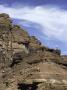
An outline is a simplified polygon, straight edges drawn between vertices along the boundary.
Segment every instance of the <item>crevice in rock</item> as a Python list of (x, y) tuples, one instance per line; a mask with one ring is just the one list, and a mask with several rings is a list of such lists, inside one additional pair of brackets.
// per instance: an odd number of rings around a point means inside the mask
[(23, 58), (22, 59), (22, 55), (21, 55), (17, 53), (17, 54), (14, 55), (12, 62), (10, 65), (11, 68), (15, 65), (21, 62)]
[(38, 86), (37, 87), (38, 83), (35, 83), (35, 82), (31, 84), (19, 83), (18, 84), (18, 90), (37, 90)]

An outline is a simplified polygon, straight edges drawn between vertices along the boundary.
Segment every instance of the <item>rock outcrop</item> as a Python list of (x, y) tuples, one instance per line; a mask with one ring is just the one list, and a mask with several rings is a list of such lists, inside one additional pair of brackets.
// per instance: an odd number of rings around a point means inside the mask
[[(47, 47), (42, 45), (40, 41), (34, 36), (29, 36), (29, 34), (23, 29), (19, 26), (17, 25), (13, 25), (11, 20), (9, 16), (9, 15), (2, 13), (4, 14), (0, 14), (0, 46), (0, 90), (67, 90), (67, 66), (66, 61), (67, 63), (67, 57), (63, 56), (61, 56), (61, 51), (57, 49), (51, 49)], [(6, 37), (10, 39), (3, 39), (2, 40), (2, 35), (4, 38), (5, 32), (6, 32), (10, 31), (8, 35), (10, 35)], [(10, 49), (6, 49), (5, 41), (9, 40), (9, 43), (8, 48)], [(7, 53), (8, 54), (5, 54), (5, 49), (8, 50)], [(10, 57), (8, 58), (7, 56), (8, 56)], [(3, 45), (2, 43), (3, 41)], [(11, 43), (12, 41), (12, 45)], [(10, 51), (11, 50), (13, 51)]]

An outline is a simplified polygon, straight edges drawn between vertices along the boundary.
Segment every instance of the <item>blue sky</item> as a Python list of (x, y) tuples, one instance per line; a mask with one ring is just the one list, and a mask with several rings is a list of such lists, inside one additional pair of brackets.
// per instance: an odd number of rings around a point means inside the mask
[(13, 23), (21, 25), (21, 27), (22, 27), (27, 30), (30, 35), (34, 35), (45, 45), (51, 48), (57, 48), (61, 49), (62, 53), (63, 54), (67, 54), (67, 0), (0, 0), (0, 13), (5, 13), (9, 14), (12, 19), (13, 19)]

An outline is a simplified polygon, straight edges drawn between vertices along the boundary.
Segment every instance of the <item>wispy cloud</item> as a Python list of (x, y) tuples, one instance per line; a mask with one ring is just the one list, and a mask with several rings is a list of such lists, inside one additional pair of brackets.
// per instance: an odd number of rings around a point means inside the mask
[(6, 7), (2, 5), (0, 5), (0, 13), (4, 12), (9, 14), (12, 18), (23, 19), (34, 22), (35, 23), (40, 24), (42, 27), (41, 31), (44, 32), (42, 33), (46, 35), (50, 38), (55, 38), (67, 44), (67, 11), (65, 11), (61, 9), (55, 7), (51, 7), (47, 6), (46, 7), (42, 6), (32, 7), (34, 8), (29, 7), (25, 7), (27, 6), (20, 8), (12, 8)]

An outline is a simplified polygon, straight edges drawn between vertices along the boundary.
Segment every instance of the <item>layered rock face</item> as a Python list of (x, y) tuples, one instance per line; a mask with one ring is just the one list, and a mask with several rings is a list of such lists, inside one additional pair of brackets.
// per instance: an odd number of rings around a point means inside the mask
[[(29, 34), (23, 29), (19, 26), (17, 25), (13, 25), (11, 20), (9, 16), (9, 15), (2, 13), (4, 14), (0, 14), (0, 90), (67, 90), (67, 65), (66, 67), (67, 58), (65, 56), (61, 56), (61, 54), (60, 50), (56, 49), (51, 49), (47, 47), (42, 45), (40, 41), (34, 36), (29, 36)], [(8, 32), (10, 33), (7, 33)]]

